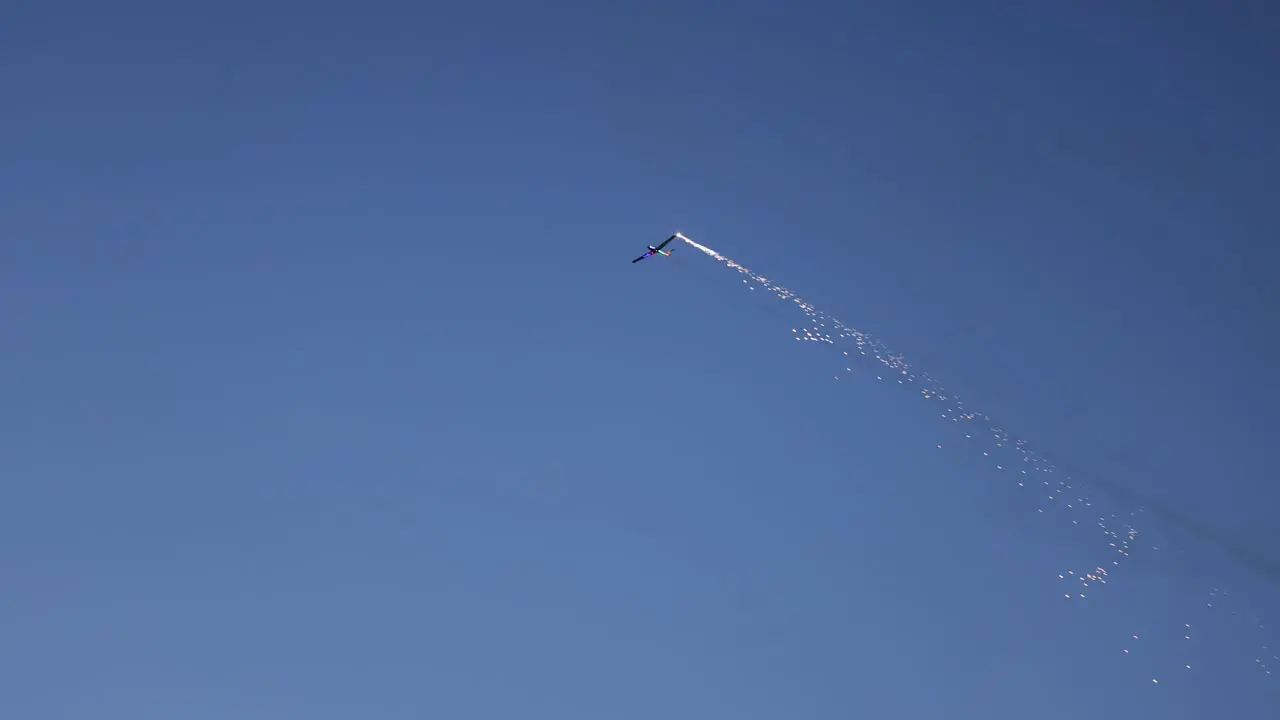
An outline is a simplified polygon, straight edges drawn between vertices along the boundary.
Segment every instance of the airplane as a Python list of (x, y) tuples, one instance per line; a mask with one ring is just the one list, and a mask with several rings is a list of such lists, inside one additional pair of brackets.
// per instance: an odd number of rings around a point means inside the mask
[(662, 249), (679, 235), (678, 233), (669, 237), (656, 247), (652, 245), (648, 245), (648, 251), (644, 254), (638, 257), (632, 261), (633, 264), (653, 255), (658, 254), (664, 256), (670, 256), (673, 251)]

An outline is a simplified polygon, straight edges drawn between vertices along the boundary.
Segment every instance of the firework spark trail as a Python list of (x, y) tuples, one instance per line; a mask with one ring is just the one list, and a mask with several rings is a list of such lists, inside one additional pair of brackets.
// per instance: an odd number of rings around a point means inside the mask
[[(939, 404), (941, 418), (964, 426), (964, 438), (985, 443), (978, 448), (998, 472), (1011, 476), (1019, 488), (1039, 488), (1039, 514), (1055, 508), (1070, 514), (1073, 525), (1094, 525), (1101, 533), (1105, 560), (1080, 572), (1071, 568), (1056, 575), (1069, 586), (1063, 590), (1066, 599), (1085, 599), (1091, 586), (1106, 586), (1113, 574), (1137, 547), (1138, 531), (1130, 521), (1142, 512), (1142, 508), (1128, 513), (1098, 513), (1091, 498), (1074, 487), (1069, 474), (1056, 472), (1055, 466), (1023, 440), (996, 426), (990, 416), (966, 408), (963, 402), (926, 373), (915, 369), (883, 342), (826, 314), (793, 292), (720, 253), (677, 232), (676, 236), (689, 245), (745, 276), (743, 281), (751, 290), (759, 286), (800, 308), (810, 321), (809, 327), (792, 329), (795, 340), (836, 345), (836, 339), (852, 340), (856, 354), (876, 361), (881, 365), (876, 380), (894, 379), (900, 385), (914, 384), (922, 398)], [(1269, 677), (1280, 664), (1280, 656), (1263, 643), (1255, 666)], [(1173, 632), (1180, 637), (1192, 626), (1185, 622)], [(845, 361), (844, 373), (853, 373), (852, 362)], [(1136, 644), (1140, 636), (1135, 632), (1130, 645)], [(1184, 669), (1191, 670), (1194, 664), (1187, 662)], [(997, 461), (993, 454), (1009, 459)], [(1156, 676), (1151, 682), (1159, 685), (1160, 679)], [(1192, 640), (1188, 631), (1184, 640)]]

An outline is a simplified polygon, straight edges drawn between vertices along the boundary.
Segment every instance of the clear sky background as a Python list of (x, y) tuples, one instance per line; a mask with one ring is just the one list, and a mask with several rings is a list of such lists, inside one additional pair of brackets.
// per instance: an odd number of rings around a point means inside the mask
[[(1280, 642), (1249, 613), (1280, 623), (1280, 492), (1275, 479), (1277, 134), (1275, 12), (1264, 3), (696, 3), (148, 2), (6, 2), (0, 18), (0, 716), (25, 719), (526, 718), (1276, 718), (1280, 682), (1258, 668)], [(689, 247), (633, 266), (628, 260), (677, 229), (785, 285), (845, 322), (876, 336), (1100, 490), (1097, 509), (1138, 515), (1139, 540), (1107, 586), (1067, 601), (1058, 574), (1110, 561), (1104, 536), (1015, 485), (913, 390), (875, 379), (870, 363), (844, 373), (841, 349), (790, 339), (805, 317)]]

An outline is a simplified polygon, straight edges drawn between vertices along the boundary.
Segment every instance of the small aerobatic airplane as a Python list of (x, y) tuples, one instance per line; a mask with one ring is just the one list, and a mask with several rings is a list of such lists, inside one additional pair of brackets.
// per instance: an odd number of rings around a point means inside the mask
[(677, 237), (678, 233), (669, 237), (656, 247), (651, 245), (647, 246), (649, 251), (633, 260), (632, 263), (638, 262), (648, 257), (656, 254), (664, 256), (670, 256), (672, 251), (663, 249)]

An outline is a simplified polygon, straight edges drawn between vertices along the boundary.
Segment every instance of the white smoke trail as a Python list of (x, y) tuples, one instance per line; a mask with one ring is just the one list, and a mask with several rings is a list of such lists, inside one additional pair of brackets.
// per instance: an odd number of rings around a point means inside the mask
[[(899, 385), (915, 385), (922, 398), (939, 404), (942, 418), (965, 427), (965, 439), (1002, 474), (1011, 475), (1017, 487), (1038, 491), (1038, 513), (1055, 512), (1065, 513), (1074, 525), (1097, 528), (1105, 545), (1102, 549), (1107, 559), (1092, 566), (1054, 573), (1064, 584), (1065, 598), (1080, 601), (1087, 597), (1085, 590), (1097, 586), (1104, 586), (1137, 544), (1138, 532), (1131, 523), (1143, 509), (1128, 512), (1123, 518), (1118, 512), (1099, 513), (1092, 499), (1075, 488), (1069, 475), (1060, 471), (1027, 442), (994, 425), (991, 416), (967, 409), (962, 401), (925, 373), (910, 367), (902, 355), (894, 352), (883, 342), (826, 314), (793, 292), (720, 253), (677, 232), (675, 237), (745, 276), (743, 282), (753, 289), (751, 281), (774, 293), (778, 298), (795, 303), (811, 321), (810, 327), (792, 329), (796, 340), (836, 345), (836, 338), (851, 340), (858, 355), (877, 361), (882, 367), (876, 380), (895, 379)], [(1258, 638), (1256, 667), (1269, 677), (1280, 664), (1280, 656), (1264, 638)], [(1226, 595), (1215, 588), (1209, 595), (1208, 609), (1213, 609)], [(846, 359), (844, 372), (853, 373), (852, 362)], [(1193, 664), (1178, 661), (1177, 666), (1189, 670)], [(1186, 623), (1175, 632), (1180, 636), (1191, 623)], [(1135, 632), (1127, 645), (1133, 645), (1140, 637)]]

